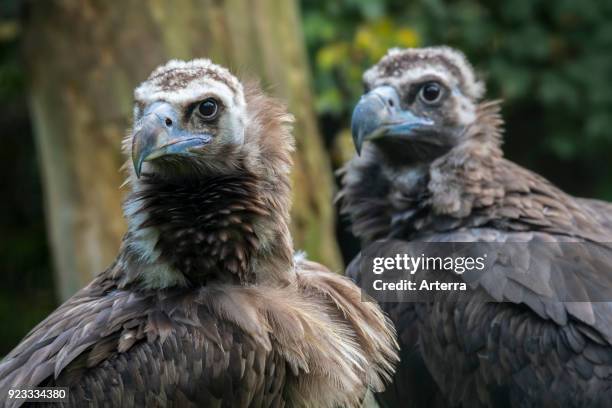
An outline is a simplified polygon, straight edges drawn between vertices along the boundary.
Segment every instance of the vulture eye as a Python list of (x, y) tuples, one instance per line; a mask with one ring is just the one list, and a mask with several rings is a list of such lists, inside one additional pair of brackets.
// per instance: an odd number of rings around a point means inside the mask
[(420, 92), (420, 96), (423, 101), (428, 104), (432, 104), (438, 102), (442, 94), (442, 89), (439, 83), (435, 82), (428, 82), (422, 86)]
[(208, 120), (213, 119), (216, 115), (218, 111), (218, 105), (216, 101), (212, 98), (208, 98), (200, 103), (198, 107), (199, 112), (203, 118)]

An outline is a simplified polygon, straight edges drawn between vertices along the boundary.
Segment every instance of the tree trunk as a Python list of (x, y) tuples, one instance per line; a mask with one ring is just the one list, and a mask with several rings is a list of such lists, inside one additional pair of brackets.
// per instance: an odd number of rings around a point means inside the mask
[(172, 58), (188, 59), (205, 56), (249, 78), (260, 78), (268, 91), (285, 100), (297, 120), (295, 131), (297, 142), (294, 175), (294, 201), (292, 230), (297, 248), (305, 249), (310, 256), (339, 271), (341, 262), (335, 239), (332, 200), (332, 180), (330, 166), (317, 129), (299, 16), (295, 1), (255, 0), (206, 0), (154, 1), (56, 0), (45, 2), (31, 2), (26, 19), (24, 48), (30, 79), (30, 99), (45, 189), (47, 216), (60, 298), (65, 299), (111, 263), (116, 255), (125, 226), (121, 210), (122, 192), (119, 187), (122, 182), (120, 143), (131, 121), (133, 87), (146, 78), (154, 67)]

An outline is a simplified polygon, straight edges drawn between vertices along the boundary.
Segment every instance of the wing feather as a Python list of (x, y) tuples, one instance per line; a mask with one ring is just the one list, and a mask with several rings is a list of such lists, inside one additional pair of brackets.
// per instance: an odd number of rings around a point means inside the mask
[[(242, 401), (244, 407), (258, 394), (263, 402), (277, 398), (283, 399), (282, 390), (278, 383), (285, 383), (284, 363), (279, 355), (270, 352), (269, 342), (265, 344), (242, 327), (219, 317), (203, 302), (186, 302), (193, 299), (186, 295), (179, 307), (167, 307), (164, 295), (153, 292), (148, 295), (119, 290), (109, 292), (99, 291), (95, 281), (63, 305), (31, 331), (27, 338), (0, 363), (0, 393), (6, 393), (7, 388), (45, 386), (70, 386), (70, 405), (78, 406), (85, 400), (90, 401), (91, 406), (144, 404), (186, 406), (214, 406), (226, 401)], [(249, 309), (247, 303), (233, 313), (255, 321), (256, 317), (244, 312)], [(272, 388), (264, 388), (270, 364), (274, 366), (275, 379), (267, 379)], [(175, 312), (169, 315), (165, 312), (170, 308)], [(14, 400), (11, 406), (21, 405)]]

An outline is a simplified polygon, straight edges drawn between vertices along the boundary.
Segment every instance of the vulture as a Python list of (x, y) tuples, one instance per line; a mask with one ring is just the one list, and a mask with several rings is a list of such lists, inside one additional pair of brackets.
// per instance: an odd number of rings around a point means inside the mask
[(511, 257), (493, 259), (484, 273), (457, 276), (473, 290), (460, 302), (454, 294), (438, 292), (425, 302), (380, 302), (395, 324), (401, 351), (393, 382), (378, 398), (388, 407), (464, 406), (468, 407), (602, 407), (612, 402), (612, 203), (570, 196), (542, 177), (504, 158), (501, 148), (503, 123), (500, 113), (500, 101), (484, 101), (485, 86), (463, 54), (447, 46), (408, 49), (392, 49), (363, 75), (365, 91), (353, 112), (352, 131), (357, 154), (340, 170), (342, 187), (339, 196), (342, 213), (349, 218), (354, 234), (362, 241), (362, 252), (347, 268), (347, 274), (361, 285), (368, 271), (359, 266), (365, 259), (365, 249), (380, 241), (413, 243), (426, 242), (498, 243), (500, 251), (509, 251), (512, 242), (525, 244)]
[[(381, 391), (391, 375), (397, 354), (393, 327), (375, 302), (363, 302), (359, 288), (345, 277), (294, 254), (289, 228), (291, 155), (293, 148), (290, 116), (281, 103), (263, 94), (256, 85), (244, 85), (226, 69), (204, 58), (187, 62), (174, 60), (156, 69), (135, 91), (133, 130), (124, 141), (130, 190), (123, 207), (128, 227), (115, 262), (33, 329), (0, 363), (0, 395), (6, 396), (9, 389), (32, 387), (68, 387), (67, 406), (166, 407), (357, 407), (368, 390)], [(18, 406), (23, 402), (7, 399), (7, 406)]]

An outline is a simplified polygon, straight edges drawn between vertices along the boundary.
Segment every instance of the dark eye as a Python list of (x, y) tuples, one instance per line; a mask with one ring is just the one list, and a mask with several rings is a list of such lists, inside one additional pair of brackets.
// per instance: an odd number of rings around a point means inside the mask
[(212, 98), (208, 98), (200, 103), (198, 107), (199, 112), (203, 117), (205, 119), (211, 119), (215, 117), (218, 111), (218, 105), (216, 101)]
[(420, 92), (421, 99), (425, 102), (429, 104), (433, 103), (438, 102), (442, 94), (442, 89), (439, 83), (435, 82), (430, 82), (423, 85)]

